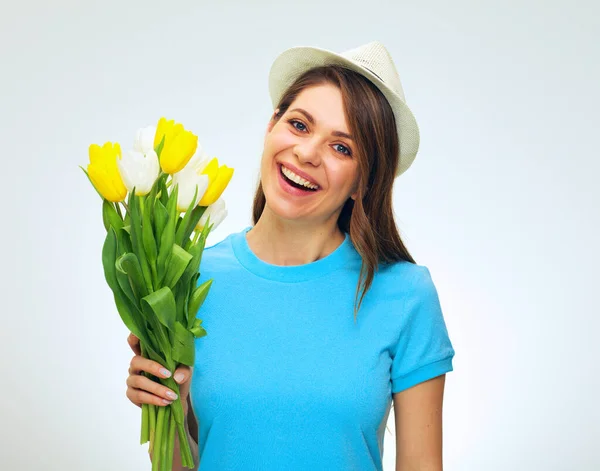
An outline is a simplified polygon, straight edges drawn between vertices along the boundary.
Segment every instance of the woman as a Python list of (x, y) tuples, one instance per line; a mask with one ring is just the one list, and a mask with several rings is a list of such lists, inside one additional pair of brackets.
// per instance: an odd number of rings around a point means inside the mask
[[(209, 334), (197, 341), (194, 373), (187, 367), (178, 368), (175, 379), (180, 383), (191, 435), (199, 445), (199, 458), (203, 470), (381, 470), (385, 425), (393, 402), (395, 414), (398, 470), (442, 470), (442, 408), (445, 374), (452, 370), (453, 351), (429, 269), (415, 263), (400, 239), (392, 211), (393, 180), (409, 168), (418, 150), (419, 134), (414, 117), (404, 102), (400, 80), (388, 51), (375, 41), (341, 54), (314, 48), (291, 48), (279, 56), (271, 68), (269, 85), (275, 111), (266, 129), (259, 182), (253, 205), (253, 224), (204, 250), (199, 283), (213, 279), (210, 293), (198, 314)], [(170, 400), (164, 387), (139, 374), (143, 370), (161, 377), (160, 365), (140, 357), (136, 337), (130, 336), (130, 344), (136, 353), (131, 364), (127, 395), (132, 402), (162, 405)]]

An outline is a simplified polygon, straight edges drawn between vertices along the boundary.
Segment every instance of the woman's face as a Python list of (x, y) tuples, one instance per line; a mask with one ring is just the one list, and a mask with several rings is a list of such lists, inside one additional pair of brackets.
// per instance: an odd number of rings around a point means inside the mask
[[(304, 219), (312, 222), (321, 223), (334, 219), (336, 222), (343, 206), (349, 197), (355, 199), (358, 179), (358, 164), (355, 145), (352, 139), (336, 133), (350, 134), (344, 113), (341, 93), (335, 85), (325, 84), (304, 89), (281, 118), (276, 123), (272, 118), (267, 128), (261, 164), (261, 181), (267, 204), (271, 210), (281, 218), (292, 220)], [(298, 180), (289, 170), (318, 186), (315, 191), (292, 188), (281, 171)]]

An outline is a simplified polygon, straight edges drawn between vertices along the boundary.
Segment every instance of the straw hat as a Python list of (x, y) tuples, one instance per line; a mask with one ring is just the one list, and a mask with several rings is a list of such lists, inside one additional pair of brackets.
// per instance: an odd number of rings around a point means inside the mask
[(335, 64), (340, 65), (357, 72), (367, 78), (376, 85), (387, 99), (394, 113), (399, 141), (399, 163), (396, 173), (396, 177), (405, 172), (415, 159), (419, 145), (419, 130), (415, 118), (405, 102), (404, 94), (399, 75), (390, 54), (381, 42), (373, 41), (356, 48), (338, 54), (329, 50), (313, 47), (292, 47), (277, 56), (271, 67), (269, 75), (269, 91), (274, 108), (278, 105), (280, 99), (287, 89), (304, 72), (314, 67)]

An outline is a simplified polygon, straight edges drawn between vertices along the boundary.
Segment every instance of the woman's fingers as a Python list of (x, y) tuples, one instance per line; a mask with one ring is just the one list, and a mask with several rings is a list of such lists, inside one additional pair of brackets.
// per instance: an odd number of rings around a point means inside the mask
[(174, 375), (174, 379), (178, 384), (182, 384), (186, 382), (190, 379), (192, 373), (192, 369), (188, 366), (184, 365), (180, 365), (175, 371)]
[(166, 406), (172, 403), (172, 400), (166, 400), (163, 398), (158, 396), (139, 389), (129, 387), (127, 390), (126, 395), (130, 400), (132, 402), (140, 408), (143, 403), (150, 404), (161, 406)]
[(187, 401), (193, 369), (186, 365), (182, 365), (177, 368), (175, 372), (170, 372), (159, 363), (141, 356), (139, 344), (139, 339), (131, 332), (127, 340), (135, 355), (130, 362), (129, 373), (126, 383), (128, 387), (126, 395), (131, 401), (139, 407), (145, 403), (160, 406), (165, 406), (177, 399), (177, 394), (159, 382), (142, 375), (143, 371), (159, 378), (168, 378), (173, 373), (174, 379), (179, 385), (179, 393), (182, 401)]
[(161, 378), (167, 378), (171, 376), (171, 372), (170, 372), (160, 364), (154, 361), (145, 358), (139, 355), (135, 355), (130, 362), (129, 375), (138, 375), (142, 372), (147, 372)]
[(141, 350), (139, 346), (139, 338), (137, 337), (132, 333), (130, 333), (127, 339), (128, 343), (136, 355), (141, 355)]
[(178, 397), (176, 393), (167, 387), (155, 381), (140, 375), (130, 375), (127, 379), (126, 383), (129, 388), (133, 388), (135, 390), (139, 390), (150, 393), (163, 399), (166, 401), (174, 401)]
[(193, 368), (185, 365), (182, 365), (175, 369), (174, 380), (179, 384), (179, 389), (182, 401), (186, 401), (190, 390), (191, 380), (193, 372)]

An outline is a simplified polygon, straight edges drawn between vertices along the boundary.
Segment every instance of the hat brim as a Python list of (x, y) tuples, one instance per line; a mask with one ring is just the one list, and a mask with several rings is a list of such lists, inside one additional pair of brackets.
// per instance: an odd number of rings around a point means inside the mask
[(277, 56), (272, 65), (269, 74), (269, 91), (273, 106), (276, 107), (285, 91), (293, 84), (298, 77), (311, 68), (328, 65), (340, 65), (352, 70), (364, 76), (376, 85), (389, 102), (395, 117), (400, 150), (399, 155), (399, 164), (395, 175), (398, 176), (405, 172), (413, 162), (418, 151), (420, 139), (419, 129), (415, 117), (404, 101), (402, 97), (392, 90), (374, 73), (353, 61), (334, 52), (321, 48), (300, 46), (288, 49)]

